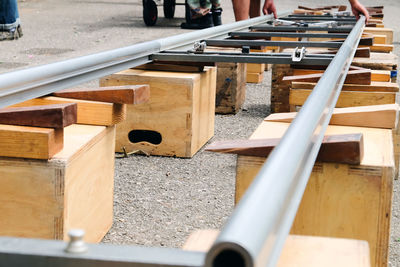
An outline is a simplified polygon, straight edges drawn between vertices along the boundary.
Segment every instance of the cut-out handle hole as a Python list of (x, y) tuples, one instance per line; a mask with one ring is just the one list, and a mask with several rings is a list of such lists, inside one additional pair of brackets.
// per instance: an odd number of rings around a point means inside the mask
[(133, 130), (128, 133), (128, 137), (129, 141), (133, 143), (146, 142), (156, 145), (160, 144), (162, 141), (162, 137), (160, 133), (156, 131), (148, 130)]

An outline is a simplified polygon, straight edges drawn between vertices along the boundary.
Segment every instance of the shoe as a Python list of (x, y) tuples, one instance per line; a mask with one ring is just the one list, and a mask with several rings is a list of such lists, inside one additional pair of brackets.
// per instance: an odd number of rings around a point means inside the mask
[(0, 33), (0, 41), (7, 40), (16, 40), (23, 36), (22, 29), (20, 25), (17, 25), (19, 26), (9, 29), (11, 30), (4, 31)]
[(203, 29), (207, 28), (212, 27), (214, 26), (213, 22), (213, 18), (211, 13), (208, 13), (202, 17), (194, 19), (189, 19), (191, 20), (181, 24), (181, 28), (186, 29)]
[(211, 10), (212, 14), (213, 22), (214, 26), (217, 26), (222, 25), (221, 15), (222, 13), (222, 8), (218, 8), (214, 9), (214, 8)]

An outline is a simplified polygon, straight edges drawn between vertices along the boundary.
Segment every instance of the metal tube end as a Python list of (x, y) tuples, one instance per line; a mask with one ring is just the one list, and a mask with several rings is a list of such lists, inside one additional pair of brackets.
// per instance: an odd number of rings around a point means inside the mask
[(235, 243), (229, 242), (222, 242), (220, 243), (216, 242), (207, 254), (205, 262), (206, 267), (254, 267), (254, 262), (248, 251), (241, 246)]

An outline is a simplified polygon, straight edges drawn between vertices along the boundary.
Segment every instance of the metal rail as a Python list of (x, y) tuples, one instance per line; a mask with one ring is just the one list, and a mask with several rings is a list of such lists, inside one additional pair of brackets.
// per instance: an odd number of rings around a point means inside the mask
[(207, 267), (218, 267), (229, 266), (230, 260), (234, 259), (243, 263), (239, 266), (275, 266), (292, 224), (318, 153), (323, 137), (340, 93), (348, 70), (353, 58), (364, 27), (365, 18), (363, 16), (357, 23), (319, 81), (278, 145), (272, 152), (264, 165), (244, 195), (221, 233), (207, 255), (206, 262)]
[[(331, 63), (278, 146), (271, 154), (268, 160), (244, 196), (208, 254), (171, 249), (157, 248), (142, 248), (131, 246), (89, 245), (85, 253), (72, 254), (65, 252), (65, 243), (61, 241), (40, 240), (0, 237), (0, 266), (118, 266), (172, 266), (211, 266), (215, 267), (234, 266), (274, 266), (294, 218), (328, 123), (359, 41), (364, 25), (364, 17), (357, 22), (343, 44), (339, 43), (340, 49), (332, 61), (332, 55), (307, 55), (302, 63), (314, 60), (324, 61), (324, 65)], [(214, 38), (227, 37), (230, 31), (239, 31), (266, 22), (272, 16), (264, 16), (258, 18), (148, 42), (97, 54), (0, 75), (0, 108), (66, 88), (154, 60), (166, 60), (168, 56), (174, 57), (183, 51), (172, 51), (158, 53), (170, 49), (181, 49), (196, 41)], [(227, 53), (213, 55), (199, 54), (182, 55), (182, 62), (186, 56), (190, 60), (215, 56), (213, 60), (231, 60), (235, 56), (237, 61), (250, 62), (263, 60), (269, 55), (270, 60), (288, 60), (288, 54), (275, 54), (261, 53), (257, 55), (243, 53), (239, 55)], [(274, 30), (282, 31), (286, 27), (278, 27)], [(289, 27), (299, 30), (300, 27)]]

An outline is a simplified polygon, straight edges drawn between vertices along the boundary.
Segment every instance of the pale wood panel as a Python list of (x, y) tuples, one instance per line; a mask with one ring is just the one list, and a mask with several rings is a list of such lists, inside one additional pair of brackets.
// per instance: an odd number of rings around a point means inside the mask
[(263, 81), (264, 75), (263, 73), (253, 73), (247, 72), (246, 79), (247, 83), (259, 83)]
[(12, 107), (20, 107), (42, 105), (46, 105), (64, 103), (77, 103), (77, 124), (99, 125), (110, 126), (118, 123), (126, 119), (126, 105), (109, 103), (103, 102), (74, 99), (64, 98), (51, 96), (49, 97), (45, 97), (33, 99), (11, 106)]
[[(398, 120), (399, 106), (398, 104), (387, 104), (385, 105), (376, 105), (355, 107), (339, 108), (335, 108), (332, 115), (331, 119), (329, 123), (331, 125), (353, 126), (364, 127), (383, 128), (392, 129), (396, 129)], [(294, 119), (298, 112), (291, 112), (289, 113), (278, 113), (272, 114), (265, 118), (266, 121), (285, 122), (290, 122)]]
[(392, 53), (385, 53), (371, 52), (369, 58), (354, 58), (352, 64), (357, 66), (378, 70), (392, 70), (393, 65), (394, 66), (398, 67), (398, 56)]
[(49, 159), (63, 148), (63, 128), (46, 128), (23, 126), (5, 125), (0, 123), (0, 156), (13, 157), (40, 159)]
[(385, 35), (386, 37), (386, 43), (389, 44), (393, 44), (393, 29), (387, 28), (365, 27), (364, 29), (364, 33), (370, 33), (374, 35)]
[[(214, 68), (205, 68), (205, 73), (192, 73), (157, 71), (135, 70), (131, 69), (114, 74), (101, 79), (100, 86), (107, 86), (141, 84), (149, 84), (151, 89), (149, 102), (141, 105), (128, 105), (127, 117), (126, 121), (117, 126), (116, 151), (122, 152), (124, 147), (128, 152), (139, 150), (149, 154), (158, 155), (186, 157), (191, 157), (198, 150), (191, 150), (193, 142), (195, 148), (200, 143), (204, 144), (211, 138), (214, 128), (210, 126), (214, 122), (215, 102), (215, 77), (212, 78), (214, 83), (212, 87), (206, 85), (212, 82), (207, 82), (208, 76), (216, 76)], [(160, 133), (162, 137), (162, 142), (158, 144), (147, 142), (132, 143), (129, 139), (129, 133), (133, 130), (148, 130)], [(199, 107), (196, 102), (203, 101), (204, 108)], [(211, 97), (202, 97), (204, 93)], [(204, 101), (209, 101), (210, 104), (205, 105)], [(194, 131), (201, 131), (201, 134)]]
[[(348, 84), (344, 84), (342, 88), (342, 91), (364, 91), (383, 92), (398, 92), (399, 90), (399, 86), (397, 83), (385, 82), (371, 82), (371, 84), (370, 85)], [(292, 89), (312, 89), (315, 87), (316, 83), (310, 82), (292, 82)]]
[[(311, 236), (289, 235), (285, 243), (280, 257), (277, 264), (278, 267), (311, 267), (315, 266), (334, 267), (340, 266), (345, 267), (370, 267), (369, 250), (368, 243), (364, 241), (348, 239)], [(219, 230), (197, 230), (190, 235), (183, 246), (183, 250), (207, 252), (209, 250), (219, 234)]]
[[(371, 92), (349, 91), (342, 91), (337, 102), (336, 107), (342, 107), (366, 106), (370, 105), (391, 104), (395, 103), (396, 96), (396, 92)], [(303, 105), (306, 100), (312, 91), (313, 90), (294, 89), (296, 90), (290, 90), (289, 101), (290, 105), (300, 106)]]

